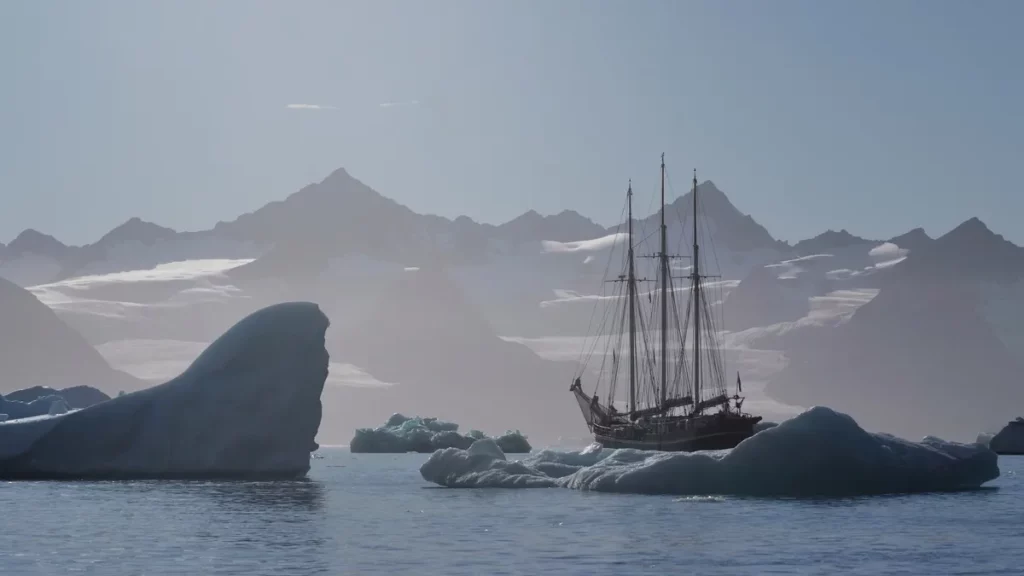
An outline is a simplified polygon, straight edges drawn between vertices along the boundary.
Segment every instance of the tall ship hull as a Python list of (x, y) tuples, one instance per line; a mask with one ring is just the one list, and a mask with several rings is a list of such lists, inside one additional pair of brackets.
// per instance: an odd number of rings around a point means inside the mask
[(687, 452), (731, 449), (754, 433), (753, 427), (760, 418), (754, 417), (738, 417), (726, 422), (717, 422), (713, 416), (699, 418), (687, 421), (694, 424), (693, 429), (684, 427), (663, 431), (643, 427), (639, 428), (619, 427), (594, 427), (594, 441), (607, 448), (625, 448), (652, 451)]
[[(588, 398), (576, 381), (570, 389), (575, 395), (596, 443), (608, 448), (624, 448), (654, 451), (687, 452), (731, 449), (755, 433), (754, 427), (763, 417), (745, 414), (738, 410), (723, 409), (717, 412), (641, 419), (635, 421), (606, 409), (595, 396)], [(726, 401), (737, 401), (737, 397), (719, 399)]]
[[(743, 412), (742, 382), (737, 372), (735, 393), (729, 395), (724, 384), (724, 362), (717, 345), (717, 325), (723, 298), (708, 295), (714, 288), (707, 275), (701, 273), (702, 263), (699, 242), (699, 206), (697, 181), (694, 173), (692, 196), (692, 252), (687, 258), (669, 254), (665, 210), (665, 167), (663, 154), (661, 169), (660, 249), (648, 258), (657, 262), (653, 280), (639, 277), (634, 252), (634, 222), (632, 212), (632, 185), (627, 191), (628, 213), (624, 269), (617, 277), (608, 281), (619, 290), (610, 300), (623, 305), (605, 318), (611, 318), (610, 330), (597, 332), (605, 335), (610, 353), (604, 354), (592, 395), (584, 391), (581, 372), (570, 387), (595, 441), (605, 447), (660, 451), (696, 451), (731, 449), (754, 434), (754, 428), (761, 418)], [(673, 275), (671, 260), (689, 258), (688, 275)], [(673, 279), (689, 279), (686, 302), (676, 302), (676, 294), (684, 291), (673, 285)], [(656, 289), (641, 295), (638, 287), (645, 282), (655, 282)], [(619, 380), (627, 380), (625, 398), (620, 397)]]

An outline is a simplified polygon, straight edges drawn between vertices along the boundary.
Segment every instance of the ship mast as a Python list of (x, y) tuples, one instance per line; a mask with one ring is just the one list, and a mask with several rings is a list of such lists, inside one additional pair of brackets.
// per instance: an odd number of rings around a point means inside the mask
[(661, 391), (661, 406), (664, 410), (667, 405), (667, 339), (668, 301), (669, 260), (667, 246), (667, 230), (665, 222), (665, 173), (664, 152), (661, 156), (661, 248), (660, 256), (661, 272)]
[(627, 284), (629, 308), (629, 329), (630, 333), (629, 340), (630, 351), (629, 364), (629, 402), (628, 411), (631, 415), (636, 409), (636, 343), (635, 310), (636, 282), (634, 264), (633, 237), (632, 193), (631, 180), (627, 192), (628, 214), (628, 273)]
[(700, 297), (700, 285), (698, 233), (698, 226), (697, 217), (698, 207), (696, 170), (694, 169), (692, 194), (693, 198), (693, 247), (692, 274), (691, 274), (694, 303), (694, 390), (693, 398), (694, 406), (699, 412), (700, 402), (701, 373), (700, 368), (701, 351), (700, 346), (700, 320), (702, 311)]

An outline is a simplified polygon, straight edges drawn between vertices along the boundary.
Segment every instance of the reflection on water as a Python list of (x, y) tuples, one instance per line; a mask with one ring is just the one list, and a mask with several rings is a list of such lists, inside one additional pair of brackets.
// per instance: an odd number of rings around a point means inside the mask
[(211, 499), (224, 506), (236, 506), (252, 509), (253, 507), (266, 508), (268, 513), (285, 509), (295, 512), (314, 513), (324, 509), (324, 488), (321, 483), (307, 479), (302, 480), (249, 482), (243, 481), (211, 482), (202, 483), (196, 493)]
[(324, 449), (325, 459), (314, 460), (309, 481), (228, 481), (0, 482), (0, 574), (226, 574), (279, 576), (317, 574), (555, 574), (606, 575), (686, 573), (732, 575), (775, 573), (865, 575), (974, 573), (1019, 575), (1024, 555), (1017, 543), (1024, 539), (1024, 480), (1006, 471), (1024, 468), (1024, 458), (1000, 458), (1005, 474), (988, 489), (965, 493), (830, 499), (790, 499), (711, 497), (682, 498), (558, 490), (451, 490), (427, 484), (417, 472), (427, 455), (356, 455)]
[[(322, 483), (309, 479), (289, 481), (142, 481), (6, 483), (0, 490), (0, 509), (4, 510), (6, 529), (0, 549), (0, 574), (45, 574), (95, 570), (96, 566), (117, 566), (117, 573), (230, 573), (261, 574), (274, 567), (273, 574), (309, 574), (329, 571), (330, 532), (325, 523), (326, 492)], [(38, 503), (57, 503), (59, 512), (50, 505), (43, 507)]]

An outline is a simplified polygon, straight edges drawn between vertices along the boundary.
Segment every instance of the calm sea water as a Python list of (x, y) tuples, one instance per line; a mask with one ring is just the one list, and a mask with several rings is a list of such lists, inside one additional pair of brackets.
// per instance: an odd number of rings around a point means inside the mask
[(0, 484), (0, 574), (247, 574), (724, 574), (1021, 574), (1024, 569), (1024, 457), (1001, 457), (1002, 476), (987, 489), (968, 493), (824, 500), (659, 497), (585, 493), (559, 489), (513, 490), (459, 490), (434, 487), (421, 479), (418, 470), (426, 455), (355, 455), (329, 448), (314, 463), (309, 480), (289, 482), (41, 482)]

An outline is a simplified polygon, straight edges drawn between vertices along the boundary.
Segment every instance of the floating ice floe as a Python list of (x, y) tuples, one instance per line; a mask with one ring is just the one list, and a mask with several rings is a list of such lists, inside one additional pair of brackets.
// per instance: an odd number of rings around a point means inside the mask
[(608, 492), (682, 495), (839, 496), (959, 490), (976, 488), (998, 477), (997, 455), (981, 444), (957, 444), (929, 437), (918, 443), (864, 431), (851, 417), (824, 407), (815, 407), (789, 420), (755, 434), (731, 450), (694, 453), (675, 453), (603, 449), (595, 444), (582, 451), (562, 452), (544, 450), (521, 461), (509, 461), (496, 443), (480, 440), (467, 449), (449, 448), (436, 451), (420, 469), (423, 479), (448, 487), (497, 487), (514, 488), (557, 487)]
[[(466, 435), (458, 433), (458, 424), (442, 421), (435, 418), (408, 417), (395, 413), (382, 427), (357, 429), (354, 437), (350, 443), (350, 451), (354, 453), (399, 453), (414, 452), (429, 453), (442, 448), (468, 449), (478, 440), (489, 439), (486, 435), (478, 430), (472, 430)], [(508, 432), (492, 439), (503, 453), (529, 453), (532, 448), (523, 434), (517, 430)]]
[(53, 408), (45, 415), (0, 423), (0, 479), (295, 477), (307, 473), (322, 412), (320, 397), (328, 371), (328, 356), (323, 343), (329, 321), (314, 303), (285, 303), (265, 308), (243, 319), (209, 346), (183, 374), (164, 384), (117, 397), (80, 410), (52, 416)]

